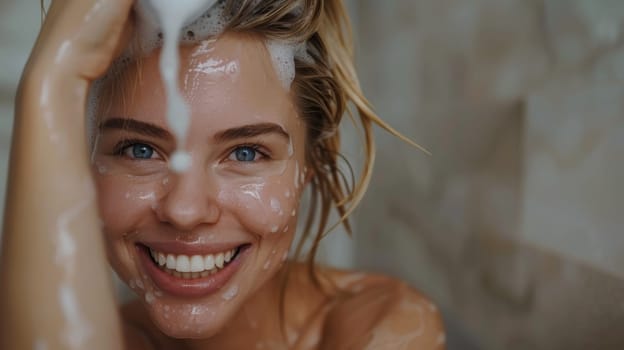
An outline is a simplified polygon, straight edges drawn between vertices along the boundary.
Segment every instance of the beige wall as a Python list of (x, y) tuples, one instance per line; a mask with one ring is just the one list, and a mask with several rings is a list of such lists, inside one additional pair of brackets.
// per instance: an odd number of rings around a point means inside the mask
[[(337, 235), (325, 251), (326, 260), (342, 265), (380, 271), (404, 278), (442, 305), (449, 328), (450, 349), (469, 349), (463, 336), (473, 341), (473, 346), (488, 349), (624, 349), (624, 260), (619, 253), (624, 247), (624, 207), (619, 199), (624, 197), (624, 89), (623, 2), (619, 0), (402, 0), (390, 1), (348, 1), (355, 20), (358, 39), (358, 63), (364, 88), (384, 119), (434, 153), (430, 158), (380, 131), (376, 174), (367, 197), (355, 217), (356, 234), (353, 244)], [(0, 199), (4, 191), (14, 88), (40, 21), (37, 1), (0, 1), (0, 169)], [(345, 153), (361, 164), (353, 132), (347, 136)]]
[(380, 132), (377, 170), (367, 200), (357, 214), (356, 265), (405, 278), (443, 305), (451, 330), (466, 332), (485, 349), (624, 349), (624, 273), (622, 253), (624, 246), (624, 184), (624, 52), (622, 32), (624, 5), (621, 1), (565, 1), (433, 0), (381, 2), (359, 1), (359, 63), (363, 85), (381, 114), (399, 129), (434, 153), (430, 158)]

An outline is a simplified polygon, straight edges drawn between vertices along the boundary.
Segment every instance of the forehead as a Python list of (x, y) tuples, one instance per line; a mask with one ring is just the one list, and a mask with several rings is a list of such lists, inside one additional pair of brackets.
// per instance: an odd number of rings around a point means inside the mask
[[(262, 39), (256, 36), (233, 33), (228, 33), (216, 39), (207, 40), (192, 46), (183, 46), (180, 50), (180, 65), (178, 85), (190, 108), (193, 121), (206, 122), (218, 120), (223, 127), (248, 122), (269, 121), (289, 125), (296, 116), (290, 92), (284, 88), (277, 76), (269, 54)], [(110, 85), (112, 95), (109, 113), (104, 113), (104, 118), (115, 116), (131, 117), (160, 125), (165, 124), (166, 100), (165, 89), (161, 78), (159, 64), (159, 52), (156, 52), (127, 67), (119, 79)]]

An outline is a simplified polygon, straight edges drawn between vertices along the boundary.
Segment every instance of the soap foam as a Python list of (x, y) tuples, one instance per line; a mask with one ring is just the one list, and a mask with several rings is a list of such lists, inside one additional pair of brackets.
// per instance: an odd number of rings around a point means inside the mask
[[(196, 44), (210, 38), (214, 38), (221, 34), (227, 26), (229, 19), (225, 11), (226, 2), (222, 0), (186, 0), (182, 3), (165, 0), (139, 0), (135, 4), (138, 19), (133, 42), (114, 63), (104, 77), (93, 84), (89, 95), (87, 108), (89, 140), (93, 141), (98, 130), (95, 121), (99, 97), (103, 83), (107, 80), (119, 76), (129, 64), (138, 58), (146, 56), (158, 48), (163, 48), (161, 59), (161, 74), (167, 87), (167, 117), (169, 124), (177, 138), (178, 146), (183, 145), (190, 122), (190, 113), (177, 87), (178, 63), (177, 44)], [(270, 56), (277, 77), (284, 89), (289, 90), (295, 76), (295, 59), (309, 64), (314, 62), (308, 53), (306, 42), (295, 43), (281, 40), (266, 40), (265, 45)], [(177, 158), (172, 160), (170, 165), (173, 171), (185, 171), (190, 165), (190, 157), (179, 148)], [(203, 13), (198, 17), (194, 17), (191, 8), (196, 8), (195, 13)]]
[(280, 82), (284, 88), (284, 89), (289, 90), (295, 76), (295, 61), (294, 63), (295, 46), (294, 46), (282, 41), (277, 41), (271, 40), (266, 42), (266, 47), (271, 57), (274, 69)]

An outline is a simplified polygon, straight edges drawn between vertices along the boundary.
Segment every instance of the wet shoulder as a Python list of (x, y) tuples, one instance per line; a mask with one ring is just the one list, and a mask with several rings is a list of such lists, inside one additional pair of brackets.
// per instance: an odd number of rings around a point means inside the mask
[(347, 291), (346, 295), (338, 296), (325, 320), (321, 348), (352, 349), (444, 349), (445, 338), (441, 316), (436, 306), (423, 294), (399, 280), (380, 275), (333, 270), (326, 270), (325, 274), (339, 287)]

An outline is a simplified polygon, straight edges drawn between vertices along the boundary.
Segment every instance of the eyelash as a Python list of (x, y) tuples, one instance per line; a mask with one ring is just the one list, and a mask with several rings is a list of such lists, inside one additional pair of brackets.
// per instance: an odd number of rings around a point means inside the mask
[[(143, 144), (148, 146), (152, 148), (156, 154), (158, 154), (162, 159), (161, 153), (157, 148), (153, 146), (148, 142), (138, 139), (127, 139), (123, 140), (116, 144), (113, 150), (113, 155), (128, 158), (132, 160), (150, 160), (148, 159), (144, 159), (128, 157), (124, 154), (128, 148), (137, 144)], [(255, 143), (247, 143), (243, 144), (240, 144), (233, 147), (228, 151), (226, 159), (228, 159), (236, 150), (247, 147), (252, 149), (260, 155), (260, 159), (253, 161), (254, 162), (270, 159), (270, 154), (265, 149), (262, 145)]]
[[(271, 158), (269, 152), (267, 152), (263, 146), (259, 144), (255, 143), (247, 143), (245, 144), (239, 144), (232, 148), (228, 151), (226, 159), (230, 159), (228, 158), (236, 151), (243, 148), (249, 148), (253, 150), (259, 154), (260, 158), (256, 160), (248, 162), (250, 163), (254, 163), (260, 161), (267, 160)], [(245, 163), (242, 161), (236, 161), (238, 162)]]
[(125, 154), (128, 148), (138, 144), (144, 145), (150, 147), (153, 151), (158, 157), (163, 158), (162, 153), (158, 148), (154, 146), (149, 142), (144, 141), (139, 139), (125, 139), (117, 143), (113, 149), (113, 155), (127, 158), (131, 160), (153, 160), (151, 159), (143, 159), (130, 157)]

